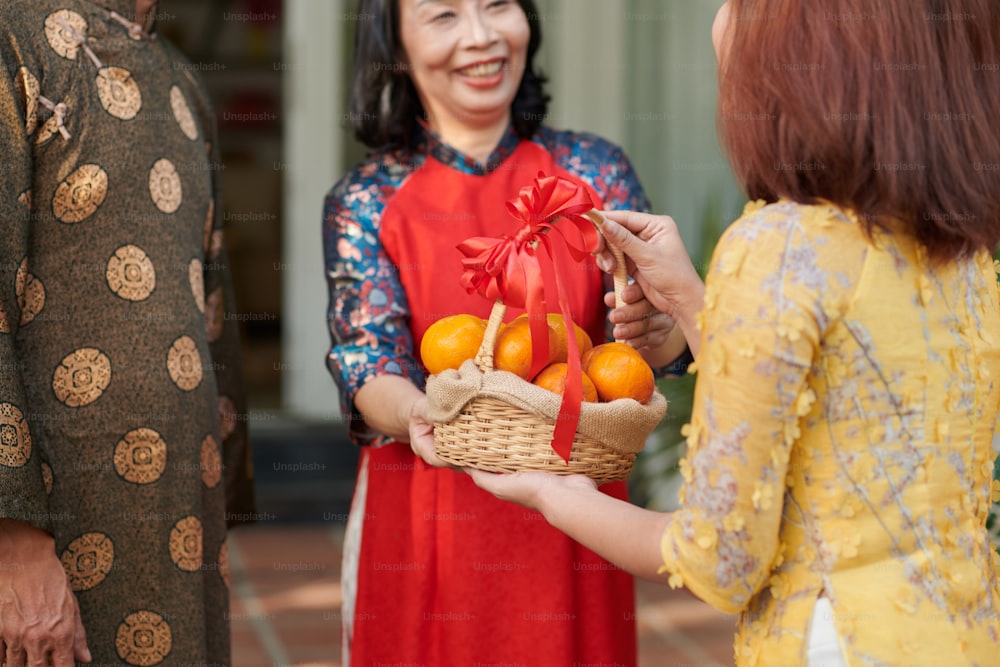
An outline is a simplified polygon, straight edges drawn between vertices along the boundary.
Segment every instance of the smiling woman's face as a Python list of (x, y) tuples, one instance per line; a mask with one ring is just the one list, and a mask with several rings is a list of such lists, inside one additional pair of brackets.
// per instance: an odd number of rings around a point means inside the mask
[(530, 30), (525, 14), (516, 0), (399, 0), (401, 40), (405, 52), (407, 71), (417, 90), (432, 129), (458, 125), (472, 129), (508, 122), (511, 107), (525, 70)]

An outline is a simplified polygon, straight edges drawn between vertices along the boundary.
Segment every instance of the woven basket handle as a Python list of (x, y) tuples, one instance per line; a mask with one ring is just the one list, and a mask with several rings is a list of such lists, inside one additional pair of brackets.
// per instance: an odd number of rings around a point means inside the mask
[(506, 311), (506, 306), (502, 301), (496, 300), (493, 305), (481, 345), (474, 360), (480, 371), (485, 372), (492, 371), (494, 367), (494, 355), (495, 341), (503, 321)]
[[(493, 305), (481, 345), (474, 360), (478, 368), (483, 372), (493, 371), (494, 367), (494, 354), (495, 342), (506, 312), (506, 305), (498, 299)], [(613, 275), (616, 308), (626, 305), (621, 294), (628, 283), (627, 269), (624, 255), (620, 249), (607, 245), (615, 260), (615, 267)], [(585, 214), (595, 226), (599, 233), (602, 232), (605, 217), (596, 209), (592, 209)]]
[[(616, 307), (623, 307), (625, 303), (622, 297), (623, 291), (628, 284), (627, 268), (623, 252), (618, 248), (608, 244), (607, 247), (612, 253), (615, 260), (615, 267), (613, 275)], [(598, 231), (603, 234), (603, 226), (606, 218), (596, 209), (592, 209), (585, 214), (594, 224)]]

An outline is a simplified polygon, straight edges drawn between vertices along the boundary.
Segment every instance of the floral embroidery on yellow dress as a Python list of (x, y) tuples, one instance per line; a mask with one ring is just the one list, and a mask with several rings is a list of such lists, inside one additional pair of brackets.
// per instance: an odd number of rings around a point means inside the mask
[(735, 652), (737, 665), (805, 665), (804, 644), (816, 598), (827, 595), (847, 659), (853, 665), (996, 665), (1000, 640), (1000, 563), (985, 526), (992, 499), (993, 431), (1000, 398), (1000, 303), (991, 258), (985, 255), (929, 269), (923, 249), (906, 237), (881, 233), (870, 243), (852, 214), (829, 205), (808, 206), (782, 201), (766, 206), (754, 202), (724, 234), (714, 254), (701, 317), (702, 345), (692, 422), (686, 429), (688, 452), (683, 468), (682, 505), (662, 539), (663, 564), (673, 586), (684, 585), (717, 608), (741, 614)]

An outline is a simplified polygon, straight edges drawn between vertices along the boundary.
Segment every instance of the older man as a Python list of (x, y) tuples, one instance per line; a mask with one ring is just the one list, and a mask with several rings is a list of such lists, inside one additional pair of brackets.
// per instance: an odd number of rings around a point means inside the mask
[(218, 143), (208, 98), (191, 65), (154, 31), (155, 3), (150, 0), (5, 0), (0, 6), (0, 194), (0, 460), (0, 654), (9, 666), (73, 665), (73, 660), (132, 665), (229, 663), (227, 526), (252, 508), (236, 323), (223, 314), (233, 311), (217, 194)]

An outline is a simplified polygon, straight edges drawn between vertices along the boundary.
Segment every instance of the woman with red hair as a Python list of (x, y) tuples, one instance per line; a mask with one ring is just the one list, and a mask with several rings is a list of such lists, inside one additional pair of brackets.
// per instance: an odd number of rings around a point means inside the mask
[(528, 473), (504, 476), (473, 471), (473, 480), (499, 496), (539, 509), (551, 523), (628, 571), (688, 589), (720, 609), (741, 614), (735, 650), (737, 665), (993, 665), (1000, 645), (1000, 563), (985, 528), (991, 499), (994, 430), (1000, 401), (1000, 306), (991, 253), (1000, 239), (1000, 137), (990, 120), (1000, 106), (1000, 4), (993, 0), (955, 0), (943, 14), (933, 0), (871, 4), (856, 0), (806, 1), (730, 0), (721, 8), (712, 32), (720, 62), (719, 130), (736, 174), (753, 202), (719, 240), (704, 287), (694, 271), (671, 218), (631, 212), (610, 213), (604, 236), (629, 256), (637, 290), (681, 325), (699, 367), (679, 511), (662, 515), (596, 494), (588, 479)]

